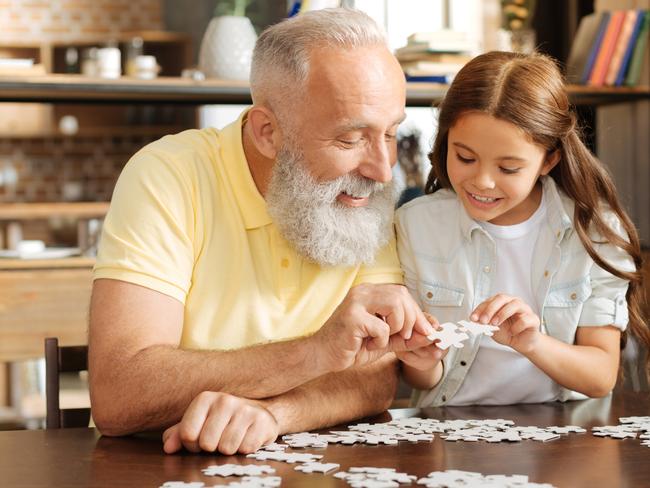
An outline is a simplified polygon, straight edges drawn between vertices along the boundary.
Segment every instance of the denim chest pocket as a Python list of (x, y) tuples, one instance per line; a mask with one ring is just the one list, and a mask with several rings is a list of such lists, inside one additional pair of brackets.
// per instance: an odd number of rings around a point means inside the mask
[(544, 304), (543, 322), (547, 330), (550, 335), (569, 344), (573, 344), (575, 339), (575, 334), (584, 303), (591, 295), (592, 291), (589, 276), (585, 276), (584, 278), (554, 285), (549, 291)]
[(548, 293), (545, 303), (545, 307), (558, 307), (563, 308), (574, 307), (582, 304), (590, 296), (592, 291), (589, 276), (585, 276), (584, 278), (552, 286)]
[(441, 323), (449, 321), (455, 321), (463, 318), (461, 313), (463, 304), (465, 300), (465, 290), (437, 283), (433, 284), (429, 283), (421, 283), (420, 290), (420, 299), (423, 309), (435, 317)]

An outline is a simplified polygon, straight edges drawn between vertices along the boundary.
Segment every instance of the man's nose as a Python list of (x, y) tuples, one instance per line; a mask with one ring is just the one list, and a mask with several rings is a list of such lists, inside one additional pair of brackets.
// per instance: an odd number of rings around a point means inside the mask
[(386, 183), (392, 180), (392, 166), (394, 165), (396, 156), (395, 151), (391, 151), (391, 143), (386, 141), (382, 141), (371, 145), (368, 150), (363, 160), (359, 166), (359, 173), (365, 177), (381, 183)]

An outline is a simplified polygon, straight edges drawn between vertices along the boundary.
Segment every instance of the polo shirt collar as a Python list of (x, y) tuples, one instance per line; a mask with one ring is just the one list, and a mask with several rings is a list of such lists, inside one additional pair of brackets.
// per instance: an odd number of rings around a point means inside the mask
[(243, 125), (247, 117), (248, 109), (246, 109), (237, 120), (224, 128), (221, 132), (221, 155), (225, 172), (228, 179), (235, 199), (242, 215), (246, 229), (248, 230), (264, 226), (272, 223), (272, 219), (268, 213), (266, 202), (258, 190), (254, 181), (243, 149), (242, 132)]

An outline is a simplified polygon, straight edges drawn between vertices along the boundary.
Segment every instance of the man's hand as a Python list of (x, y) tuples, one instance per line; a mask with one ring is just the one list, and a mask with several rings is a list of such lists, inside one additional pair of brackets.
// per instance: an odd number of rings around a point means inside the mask
[(264, 445), (273, 442), (279, 434), (279, 427), (275, 418), (260, 402), (246, 399), (223, 393), (205, 391), (196, 396), (187, 409), (180, 423), (168, 428), (163, 434), (163, 448), (166, 453), (171, 454), (184, 447), (191, 452), (209, 451), (230, 455), (238, 452), (243, 454), (252, 453)]
[[(428, 343), (419, 347), (411, 341), (405, 344), (404, 350), (397, 349), (395, 353), (397, 357), (401, 362), (410, 367), (420, 371), (428, 371), (433, 370), (446, 355), (449, 350), (442, 350), (438, 348), (436, 343)], [(424, 311), (424, 315), (433, 327), (439, 329), (439, 324), (436, 318)]]
[(518, 298), (502, 294), (498, 294), (479, 305), (470, 316), (471, 320), (485, 324), (497, 325), (501, 328), (491, 337), (497, 342), (510, 347), (524, 355), (534, 350), (541, 336), (540, 327), (540, 319), (525, 302)]
[(367, 364), (377, 359), (387, 352), (420, 347), (428, 342), (425, 337), (433, 331), (431, 325), (405, 287), (400, 285), (380, 285), (364, 284), (352, 288), (344, 300), (325, 324), (313, 337), (316, 342), (315, 352), (322, 357), (327, 370), (340, 371), (352, 366)]

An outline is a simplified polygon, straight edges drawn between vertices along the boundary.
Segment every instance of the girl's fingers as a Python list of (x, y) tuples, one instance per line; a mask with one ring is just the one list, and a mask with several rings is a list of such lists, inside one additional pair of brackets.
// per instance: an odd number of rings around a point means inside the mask
[(512, 297), (503, 294), (499, 294), (487, 300), (478, 306), (472, 314), (470, 318), (475, 321), (485, 324), (491, 323), (494, 315), (500, 309), (507, 303), (512, 300)]
[(511, 332), (513, 336), (518, 335), (529, 329), (539, 330), (540, 324), (539, 318), (534, 314), (520, 314), (520, 316), (515, 318), (515, 320), (511, 328)]
[(491, 321), (492, 325), (498, 326), (511, 317), (516, 314), (525, 312), (527, 308), (524, 303), (520, 300), (515, 298), (503, 305), (494, 315)]

